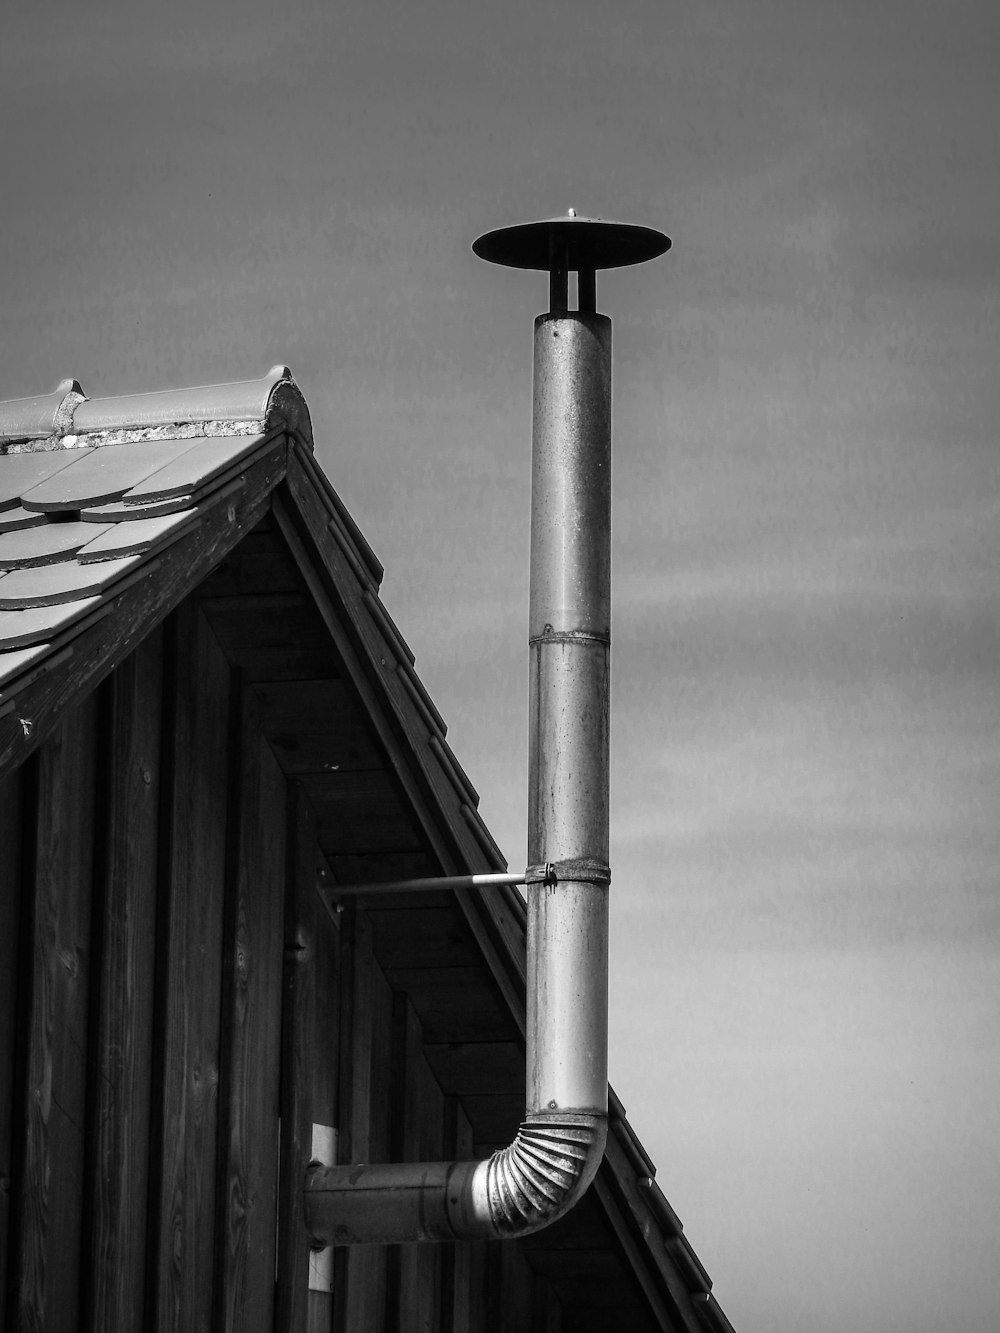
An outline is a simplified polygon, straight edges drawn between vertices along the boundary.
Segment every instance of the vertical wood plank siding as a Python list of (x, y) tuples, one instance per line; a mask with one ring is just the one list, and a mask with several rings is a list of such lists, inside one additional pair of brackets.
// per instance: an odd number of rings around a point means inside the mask
[[(400, 973), (382, 971), (368, 912), (351, 906), (333, 923), (314, 890), (327, 873), (313, 809), (292, 761), (267, 739), (262, 709), (273, 708), (274, 687), (250, 681), (223, 648), (192, 597), (64, 719), (33, 757), (0, 784), (0, 1312), (10, 1330), (236, 1330), (341, 1333), (363, 1330), (484, 1332), (493, 1328), (561, 1328), (557, 1301), (515, 1245), (355, 1247), (335, 1253), (333, 1292), (308, 1291), (308, 1248), (300, 1197), (314, 1123), (338, 1128), (342, 1162), (473, 1156), (473, 1131), (459, 1097), (443, 1094), (425, 1052), (423, 1030)], [(380, 751), (371, 734), (359, 734), (366, 776)], [(345, 712), (337, 727), (368, 728)], [(458, 946), (444, 939), (445, 962)]]
[(93, 1140), (88, 1187), (94, 1205), (85, 1283), (95, 1328), (137, 1328), (143, 1325), (145, 1292), (145, 1249), (152, 1051), (153, 987), (148, 983), (155, 970), (156, 889), (159, 846), (162, 632), (157, 631), (114, 673), (107, 687), (107, 769), (102, 791), (106, 832), (101, 880), (104, 900), (99, 903), (100, 959), (93, 1097)]
[[(4, 1327), (11, 1236), (17, 1111), (14, 1090), (17, 1085), (17, 1018), (20, 975), (19, 947), (20, 943), (23, 852), (22, 818), (26, 769), (11, 774), (0, 783), (0, 1328)], [(28, 767), (33, 773), (34, 761)]]
[(28, 1013), (25, 1130), (20, 1197), (20, 1259), (18, 1318), (25, 1329), (74, 1330), (80, 1325), (79, 1295), (83, 1218), (87, 1101), (88, 1008), (91, 974), (91, 931), (97, 738), (97, 697), (92, 695), (83, 705), (70, 712), (39, 755), (34, 881), (31, 902), (30, 1000)]
[(199, 1333), (212, 1327), (216, 1184), (215, 1180), (218, 1101), (223, 916), (226, 878), (226, 828), (229, 757), (229, 675), (225, 659), (193, 604), (187, 603), (176, 616), (170, 665), (175, 691), (171, 731), (171, 771), (163, 774), (169, 788), (165, 858), (170, 892), (161, 951), (165, 961), (165, 996), (155, 1044), (161, 1055), (161, 1113), (153, 1147), (158, 1163), (155, 1257), (152, 1278), (153, 1312), (158, 1330)]
[(284, 777), (264, 739), (245, 679), (239, 677), (234, 718), (239, 742), (230, 782), (231, 882), (225, 922), (220, 1146), (225, 1158), (219, 1173), (218, 1234), (221, 1312), (213, 1327), (230, 1331), (271, 1326), (273, 1305), (277, 1172), (276, 1136), (280, 1068), (285, 854), (283, 811), (285, 796)]

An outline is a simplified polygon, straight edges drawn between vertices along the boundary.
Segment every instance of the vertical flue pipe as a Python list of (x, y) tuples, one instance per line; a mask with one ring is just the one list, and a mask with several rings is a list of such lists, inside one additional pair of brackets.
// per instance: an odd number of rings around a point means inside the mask
[(609, 857), (608, 806), (610, 618), (611, 321), (603, 315), (573, 312), (543, 314), (535, 320), (531, 498), (528, 861), (544, 878), (528, 886), (529, 933), (527, 1110), (531, 1115), (571, 1108), (603, 1114), (607, 1111), (607, 968)]
[[(485, 1161), (309, 1167), (305, 1184), (305, 1220), (315, 1245), (513, 1237), (541, 1229), (569, 1210), (584, 1192), (600, 1165), (607, 1133), (607, 1014), (609, 798), (611, 323), (595, 311), (595, 269), (642, 262), (666, 251), (670, 239), (648, 228), (570, 216), (485, 234), (472, 247), (481, 258), (508, 266), (549, 270), (551, 310), (535, 320), (532, 456), (532, 500), (529, 635), (529, 784), (526, 1116), (512, 1144)], [(567, 311), (567, 272), (577, 271), (581, 310)]]

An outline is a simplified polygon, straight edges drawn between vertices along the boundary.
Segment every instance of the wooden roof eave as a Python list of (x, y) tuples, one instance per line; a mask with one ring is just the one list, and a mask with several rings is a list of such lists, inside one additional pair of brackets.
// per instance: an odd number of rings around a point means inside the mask
[[(505, 869), (507, 864), (476, 811), (478, 796), (447, 744), (444, 725), (413, 669), (413, 656), (379, 600), (369, 552), (358, 548), (343, 518), (343, 505), (311, 454), (297, 444), (290, 449), (285, 486), (274, 498), (273, 515), (375, 728), (387, 759), (444, 874), (478, 873)], [(488, 892), (460, 891), (454, 895), (523, 1034), (525, 1022), (525, 925), (523, 905), (514, 889)]]

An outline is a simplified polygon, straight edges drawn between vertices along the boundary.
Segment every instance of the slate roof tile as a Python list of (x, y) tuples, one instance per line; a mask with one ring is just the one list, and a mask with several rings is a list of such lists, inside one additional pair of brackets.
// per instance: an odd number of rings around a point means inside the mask
[[(45, 659), (50, 651), (48, 642), (40, 642), (27, 647), (17, 648), (0, 653), (0, 686), (23, 673), (34, 664)], [(2, 627), (5, 618), (12, 616), (23, 616), (33, 614), (28, 612), (0, 612), (0, 627)], [(0, 715), (4, 711), (0, 706)], [(0, 635), (4, 631), (0, 628)]]
[[(14, 674), (8, 661), (9, 651), (36, 644), (47, 646), (55, 636), (65, 630), (100, 605), (102, 597), (94, 595), (67, 603), (12, 610), (0, 609), (0, 644), (4, 651), (0, 652), (0, 673), (7, 679)], [(4, 583), (11, 575), (0, 576), (0, 589)]]
[(58, 563), (24, 569), (17, 569), (0, 576), (0, 610), (26, 609), (68, 603), (103, 593), (117, 580), (140, 564), (141, 556), (133, 556), (86, 565), (74, 560), (63, 560)]
[(0, 511), (17, 506), (25, 492), (33, 489), (61, 470), (80, 460), (81, 456), (93, 452), (87, 448), (73, 451), (64, 450), (3, 456), (0, 468)]
[[(129, 522), (176, 512), (191, 507), (194, 499), (189, 491), (163, 500), (158, 500), (145, 504), (129, 502), (127, 498), (81, 509), (79, 518), (83, 521), (93, 523), (112, 523)], [(4, 516), (0, 514), (0, 525)]]
[(78, 526), (88, 529), (94, 538), (78, 551), (78, 560), (84, 564), (116, 558), (131, 554), (149, 554), (161, 548), (198, 522), (200, 515), (198, 509), (190, 508), (166, 515), (110, 524), (105, 527), (83, 523)]
[(0, 534), (0, 569), (7, 570), (52, 564), (69, 559), (82, 547), (94, 541), (109, 525), (99, 528), (94, 525), (81, 522), (48, 522), (43, 515), (41, 524), (23, 527), (18, 530)]
[(196, 442), (195, 446), (172, 460), (166, 460), (162, 466), (131, 486), (124, 497), (125, 505), (140, 504), (189, 494), (203, 490), (209, 483), (218, 480), (268, 437), (233, 436), (204, 439)]
[(188, 451), (197, 451), (200, 440), (183, 439), (147, 441), (110, 445), (83, 451), (83, 455), (21, 495), (23, 508), (45, 512), (80, 509), (118, 499), (158, 470)]
[(48, 522), (46, 515), (26, 510), (20, 505), (0, 512), (0, 534), (19, 530), (30, 527), (42, 525)]

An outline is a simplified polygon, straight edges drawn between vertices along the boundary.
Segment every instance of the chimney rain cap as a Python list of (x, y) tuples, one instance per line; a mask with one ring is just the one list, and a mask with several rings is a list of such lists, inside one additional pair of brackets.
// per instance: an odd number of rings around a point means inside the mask
[(473, 252), (483, 260), (504, 266), (547, 271), (551, 269), (554, 257), (565, 247), (565, 268), (576, 272), (622, 267), (649, 261), (665, 253), (671, 246), (671, 239), (656, 229), (638, 225), (574, 216), (563, 216), (497, 229), (483, 234), (472, 245)]

